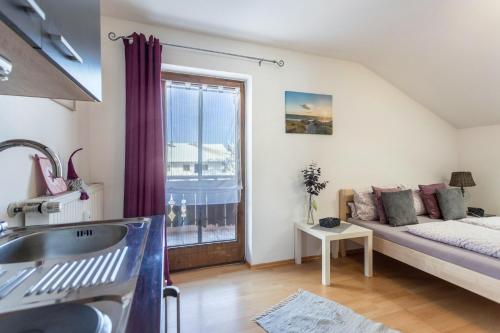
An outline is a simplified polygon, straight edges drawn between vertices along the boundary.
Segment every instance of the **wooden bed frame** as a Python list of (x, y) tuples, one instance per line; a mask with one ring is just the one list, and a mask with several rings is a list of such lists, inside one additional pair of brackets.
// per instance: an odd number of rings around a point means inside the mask
[[(373, 235), (373, 250), (412, 266), (472, 292), (494, 301), (500, 304), (500, 280), (448, 262), (381, 238)], [(348, 203), (353, 201), (353, 189), (343, 189), (339, 191), (339, 215), (342, 221), (347, 221), (351, 213)]]

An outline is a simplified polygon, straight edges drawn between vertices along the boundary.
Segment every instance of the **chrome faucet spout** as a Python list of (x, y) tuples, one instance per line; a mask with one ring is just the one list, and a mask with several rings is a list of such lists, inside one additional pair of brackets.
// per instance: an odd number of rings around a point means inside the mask
[(51, 149), (45, 145), (41, 143), (35, 141), (23, 139), (14, 139), (12, 140), (7, 140), (0, 143), (0, 152), (7, 149), (20, 146), (32, 148), (40, 152), (46, 156), (50, 161), (52, 165), (53, 171), (56, 178), (62, 178), (62, 167), (60, 159), (58, 155)]

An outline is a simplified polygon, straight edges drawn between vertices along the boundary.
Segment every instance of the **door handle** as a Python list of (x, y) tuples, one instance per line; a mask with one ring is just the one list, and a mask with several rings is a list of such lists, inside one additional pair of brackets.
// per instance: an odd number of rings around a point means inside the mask
[(63, 35), (53, 35), (53, 38), (62, 44), (69, 53), (70, 53), (74, 60), (78, 61), (79, 63), (83, 63), (83, 59), (71, 45), (66, 39)]
[(36, 1), (37, 0), (25, 0), (26, 3), (29, 8), (34, 12), (43, 20), (47, 19), (46, 18), (46, 15), (42, 8), (40, 7)]

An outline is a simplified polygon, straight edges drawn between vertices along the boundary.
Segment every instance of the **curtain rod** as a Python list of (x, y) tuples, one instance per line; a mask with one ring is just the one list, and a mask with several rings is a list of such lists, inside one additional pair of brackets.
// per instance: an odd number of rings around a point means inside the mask
[[(284, 67), (285, 64), (283, 60), (276, 60), (256, 57), (244, 55), (233, 53), (218, 51), (207, 49), (187, 46), (183, 45), (175, 44), (160, 42), (160, 44), (164, 46), (173, 47), (191, 50), (209, 53), (216, 54), (224, 55), (234, 57), (241, 58), (258, 62), (259, 66), (261, 66), (263, 62), (274, 64), (281, 68)], [(127, 36), (118, 36), (113, 32), (108, 32), (108, 38), (112, 41), (116, 41), (120, 39), (132, 39), (131, 35)]]

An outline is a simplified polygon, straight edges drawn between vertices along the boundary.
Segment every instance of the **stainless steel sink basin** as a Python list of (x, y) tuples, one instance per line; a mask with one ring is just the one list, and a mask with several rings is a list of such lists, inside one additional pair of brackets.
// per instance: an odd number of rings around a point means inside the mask
[(4, 264), (44, 260), (65, 256), (78, 255), (89, 253), (106, 249), (120, 242), (127, 234), (128, 229), (125, 225), (109, 224), (110, 225), (103, 224), (99, 225), (89, 225), (51, 230), (46, 230), (33, 233), (11, 240), (7, 243), (0, 246), (0, 264)]

